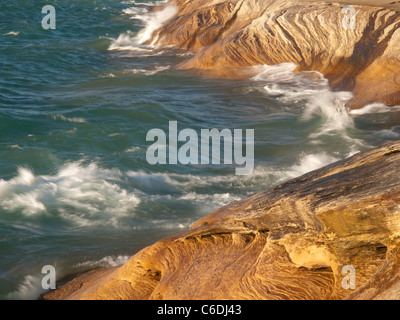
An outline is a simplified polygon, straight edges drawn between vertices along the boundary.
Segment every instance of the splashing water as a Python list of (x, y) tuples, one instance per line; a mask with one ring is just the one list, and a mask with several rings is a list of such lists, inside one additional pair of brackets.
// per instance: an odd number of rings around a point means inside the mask
[(130, 8), (124, 10), (124, 13), (133, 15), (131, 19), (137, 19), (144, 22), (145, 26), (138, 34), (133, 34), (131, 31), (124, 34), (120, 34), (118, 38), (110, 45), (109, 50), (120, 50), (124, 51), (127, 50), (143, 52), (147, 52), (151, 51), (150, 49), (141, 47), (153, 38), (152, 42), (150, 44), (151, 47), (158, 41), (158, 34), (154, 36), (155, 32), (161, 28), (165, 23), (176, 15), (178, 11), (177, 7), (172, 5), (167, 5), (162, 9), (148, 13), (145, 9)]
[(24, 216), (33, 218), (37, 216), (48, 216), (52, 215), (82, 227), (100, 224), (118, 225), (118, 217), (134, 214), (134, 209), (140, 202), (139, 198), (123, 189), (111, 181), (117, 181), (121, 175), (120, 170), (112, 170), (102, 169), (93, 163), (85, 167), (80, 162), (68, 164), (62, 167), (55, 176), (35, 176), (31, 170), (26, 168), (18, 168), (18, 176), (8, 181), (0, 180), (0, 212), (21, 212)]
[(354, 142), (355, 145), (366, 146), (361, 140), (352, 138), (347, 134), (347, 130), (354, 128), (354, 121), (346, 108), (346, 104), (354, 95), (350, 92), (333, 92), (330, 87), (327, 79), (320, 73), (315, 71), (307, 72), (296, 72), (297, 65), (293, 63), (285, 63), (275, 66), (260, 66), (254, 67), (259, 73), (252, 79), (256, 81), (266, 83), (264, 88), (267, 95), (276, 99), (282, 103), (289, 105), (304, 103), (304, 109), (301, 118), (304, 122), (320, 116), (322, 122), (319, 129), (309, 135), (309, 138), (315, 140), (324, 135), (340, 134), (344, 139)]

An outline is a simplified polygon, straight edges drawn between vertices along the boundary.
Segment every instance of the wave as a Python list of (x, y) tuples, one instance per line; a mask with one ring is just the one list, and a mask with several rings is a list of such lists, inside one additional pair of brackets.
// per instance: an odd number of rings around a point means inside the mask
[(388, 106), (384, 104), (380, 103), (374, 103), (366, 106), (362, 108), (358, 109), (351, 110), (349, 114), (357, 116), (368, 114), (387, 113), (392, 112), (396, 112), (400, 111), (400, 106)]
[[(130, 31), (119, 35), (117, 39), (114, 39), (109, 48), (109, 50), (123, 51), (150, 52), (158, 38), (158, 35), (153, 37), (155, 32), (161, 28), (164, 24), (166, 22), (176, 15), (178, 11), (177, 7), (172, 5), (166, 5), (163, 9), (152, 12), (147, 12), (146, 9), (136, 7), (124, 9), (123, 13), (132, 15), (131, 19), (141, 20), (145, 25), (143, 29), (136, 34), (134, 34)], [(153, 38), (153, 41), (148, 47), (144, 45)]]
[[(145, 28), (139, 32), (138, 37), (138, 43), (143, 44), (151, 39), (154, 33), (161, 28), (164, 24), (166, 22), (175, 16), (178, 12), (178, 8), (172, 5), (168, 5), (161, 10), (153, 12), (148, 15), (144, 15), (142, 18), (145, 23)], [(154, 39), (152, 43), (153, 45), (157, 41), (158, 35)]]
[(141, 201), (136, 195), (125, 190), (116, 183), (121, 175), (121, 171), (114, 169), (102, 169), (95, 164), (83, 165), (80, 161), (64, 165), (55, 175), (35, 175), (29, 168), (18, 167), (18, 173), (16, 177), (8, 181), (0, 180), (0, 205), (2, 213), (20, 213), (31, 220), (41, 216), (55, 219), (59, 219), (80, 227), (88, 227), (98, 225), (109, 225), (119, 227), (119, 218), (134, 215), (134, 209)]
[[(117, 256), (106, 256), (98, 260), (91, 260), (82, 262), (68, 267), (64, 266), (63, 268), (57, 267), (57, 264), (54, 265), (57, 272), (57, 281), (58, 281), (68, 275), (75, 274), (89, 270), (97, 268), (116, 267), (124, 264), (132, 257), (125, 255), (121, 255)], [(36, 300), (43, 294), (47, 291), (42, 288), (41, 282), (43, 278), (44, 274), (37, 274), (33, 275), (25, 275), (22, 281), (17, 287), (15, 291), (11, 292), (7, 295), (7, 299), (16, 300)]]
[(69, 118), (63, 115), (58, 114), (55, 114), (48, 116), (52, 119), (58, 121), (72, 122), (77, 123), (86, 123), (86, 120), (82, 118), (78, 118), (74, 117), (75, 118)]
[(2, 35), (7, 36), (17, 36), (21, 33), (16, 31), (10, 31), (12, 32), (5, 33)]
[[(151, 190), (158, 193), (154, 198), (159, 198), (159, 195), (165, 193), (168, 197), (172, 194), (177, 194), (177, 200), (192, 200), (196, 202), (212, 204), (216, 208), (234, 201), (242, 199), (250, 194), (254, 194), (258, 190), (264, 190), (286, 181), (292, 179), (340, 160), (340, 157), (330, 155), (324, 152), (317, 153), (303, 153), (296, 158), (293, 164), (279, 167), (275, 166), (257, 166), (252, 174), (247, 176), (225, 175), (209, 175), (209, 176), (189, 174), (167, 173), (148, 173), (141, 171), (128, 171), (127, 174), (132, 184), (145, 190)], [(221, 189), (220, 193), (215, 192), (209, 193), (210, 186), (215, 190)]]
[(8, 294), (7, 298), (11, 300), (37, 300), (41, 294), (45, 293), (41, 285), (42, 275), (38, 275), (34, 276), (30, 275), (26, 275), (23, 280), (18, 286), (16, 290)]
[(148, 6), (152, 7), (156, 5), (158, 3), (163, 3), (163, 1), (154, 3), (149, 2), (145, 3), (141, 2), (136, 2), (135, 0), (132, 0), (128, 1), (124, 1), (120, 3), (125, 4), (132, 4), (140, 6)]
[(106, 256), (99, 260), (91, 260), (79, 263), (74, 265), (73, 268), (75, 272), (79, 272), (82, 270), (86, 270), (98, 268), (111, 267), (119, 266), (125, 264), (130, 258), (130, 256), (122, 255), (124, 256), (121, 255), (117, 256)]
[(141, 148), (136, 146), (133, 146), (129, 148), (124, 151), (126, 153), (133, 153), (138, 151), (142, 149)]
[[(320, 152), (318, 153), (301, 153), (297, 158), (295, 163), (286, 167), (256, 167), (255, 172), (246, 178), (254, 183), (258, 183), (262, 184), (263, 182), (269, 184), (269, 188), (283, 183), (289, 180), (293, 179), (341, 160), (341, 157), (331, 155), (325, 152)], [(346, 156), (351, 156), (351, 153)], [(268, 189), (267, 187), (262, 190)]]
[[(137, 75), (152, 76), (164, 71), (171, 69), (171, 66), (167, 65), (168, 66), (157, 66), (147, 69), (131, 69), (110, 73), (109, 73), (97, 76), (100, 78), (115, 78), (122, 75), (128, 75), (132, 74)], [(55, 120), (60, 120), (76, 122), (80, 122), (79, 119), (81, 118), (66, 118), (62, 116), (56, 115), (51, 117)], [(84, 119), (82, 119), (83, 121), (84, 123)]]
[(323, 152), (319, 153), (313, 154), (301, 154), (298, 160), (298, 162), (287, 169), (280, 172), (282, 180), (287, 180), (298, 177), (331, 164), (340, 160), (341, 159)]
[[(285, 181), (339, 160), (339, 158), (323, 153), (303, 154), (291, 165), (278, 167), (272, 166), (257, 166), (252, 175), (240, 177), (232, 174), (199, 175), (178, 173), (149, 173), (142, 171), (122, 171), (118, 169), (103, 169), (95, 163), (85, 164), (81, 161), (64, 164), (55, 175), (35, 175), (31, 169), (20, 167), (16, 176), (8, 181), (0, 179), (0, 213), (4, 219), (17, 219), (31, 224), (46, 221), (56, 221), (60, 227), (92, 227), (101, 228), (105, 226), (135, 229), (150, 227), (154, 229), (177, 228), (190, 226), (188, 218), (193, 219), (220, 207), (267, 189)], [(170, 214), (168, 221), (158, 215), (153, 203), (165, 206)], [(192, 213), (181, 219), (177, 215), (184, 208)]]
[(400, 128), (399, 126), (395, 126), (388, 130), (381, 130), (376, 133), (379, 136), (385, 139), (389, 139), (396, 140), (400, 139)]
[(116, 78), (116, 75), (113, 73), (108, 73), (104, 75), (100, 75), (99, 78)]
[(147, 76), (151, 76), (163, 71), (169, 70), (171, 68), (168, 64), (168, 66), (157, 66), (152, 69), (147, 69), (149, 70), (143, 69), (139, 69), (127, 70), (127, 72), (131, 72), (134, 74), (142, 74)]
[(109, 47), (108, 50), (113, 51), (134, 51), (140, 53), (148, 53), (152, 51), (152, 48), (144, 46), (143, 46), (139, 43), (137, 35), (136, 35), (130, 31), (127, 31), (127, 32), (119, 35), (117, 39), (113, 39), (112, 42)]
[(130, 18), (133, 19), (143, 20), (141, 18), (141, 15), (143, 15), (149, 12), (149, 10), (148, 8), (138, 7), (131, 7), (129, 8), (123, 9), (123, 13), (128, 15), (132, 15), (134, 16)]
[(315, 116), (324, 116), (325, 123), (319, 132), (313, 134), (312, 137), (318, 137), (319, 135), (328, 134), (333, 131), (343, 131), (347, 128), (353, 127), (354, 123), (347, 110), (346, 104), (353, 96), (351, 92), (333, 92), (330, 88), (328, 80), (319, 72), (295, 72), (297, 66), (293, 63), (285, 63), (275, 66), (257, 66), (258, 74), (252, 80), (266, 82), (264, 89), (269, 96), (278, 99), (281, 103), (290, 104), (301, 102), (305, 102), (305, 108), (303, 112), (302, 119), (306, 121), (311, 119)]
[(353, 154), (369, 146), (364, 141), (350, 136), (348, 131), (355, 128), (354, 120), (345, 105), (353, 98), (352, 92), (333, 92), (329, 86), (329, 82), (321, 73), (314, 71), (308, 71), (296, 72), (297, 65), (293, 63), (284, 63), (279, 65), (271, 66), (266, 65), (253, 67), (258, 74), (251, 79), (264, 85), (264, 91), (270, 98), (278, 100), (281, 104), (285, 104), (291, 109), (300, 107), (302, 110), (300, 121), (305, 122), (313, 120), (318, 120), (318, 127), (313, 130), (308, 136), (310, 144), (322, 144), (326, 137), (336, 136), (345, 141)]

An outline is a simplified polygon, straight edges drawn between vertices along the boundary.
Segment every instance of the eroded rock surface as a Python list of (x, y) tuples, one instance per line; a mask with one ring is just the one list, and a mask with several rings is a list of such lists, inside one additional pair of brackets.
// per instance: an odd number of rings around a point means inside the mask
[[(131, 258), (129, 262), (118, 268), (96, 270), (78, 277), (58, 290), (46, 295), (45, 299), (371, 299), (400, 299), (400, 265), (399, 261), (400, 237), (400, 142), (388, 144), (310, 173), (252, 197), (218, 209), (195, 223), (189, 232), (182, 235), (165, 239), (143, 250)], [(345, 290), (342, 286), (342, 268), (348, 264), (356, 269), (356, 290)]]
[[(397, 2), (375, 1), (373, 6), (370, 1), (344, 1), (340, 3), (313, 1), (261, 0), (171, 0), (169, 4), (176, 5), (179, 9), (178, 15), (166, 23), (159, 32), (158, 45), (173, 45), (193, 51), (197, 55), (178, 66), (183, 69), (195, 68), (208, 71), (206, 75), (233, 78), (245, 76), (238, 67), (245, 67), (263, 64), (274, 65), (292, 61), (298, 65), (298, 70), (313, 70), (321, 72), (328, 78), (333, 89), (350, 91), (354, 92), (354, 98), (349, 105), (350, 108), (358, 108), (373, 102), (380, 102), (390, 105), (400, 105), (400, 6)], [(352, 4), (356, 12), (354, 29), (347, 17), (350, 11), (342, 11), (345, 4)]]

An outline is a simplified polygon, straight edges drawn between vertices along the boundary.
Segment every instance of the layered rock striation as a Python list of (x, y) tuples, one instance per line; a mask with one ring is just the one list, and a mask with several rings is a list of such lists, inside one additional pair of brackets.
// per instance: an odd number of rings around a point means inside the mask
[[(78, 277), (57, 290), (46, 295), (44, 299), (308, 299), (400, 299), (400, 265), (399, 261), (400, 239), (400, 142), (388, 144), (310, 173), (252, 197), (221, 208), (197, 221), (187, 233), (166, 239), (146, 248), (131, 258), (129, 262), (117, 268), (95, 270)], [(355, 269), (355, 289), (348, 289), (342, 284), (347, 274), (341, 274), (345, 265)]]
[[(397, 2), (375, 1), (373, 5), (366, 1), (345, 1), (341, 3), (313, 1), (309, 0), (299, 2), (283, 0), (205, 0), (201, 1), (185, 0), (171, 0), (169, 4), (178, 6), (178, 14), (161, 28), (158, 39), (158, 45), (173, 45), (193, 51), (197, 55), (177, 67), (189, 69), (194, 68), (208, 71), (206, 75), (233, 78), (249, 75), (239, 68), (263, 64), (272, 65), (288, 62), (296, 62), (300, 71), (309, 70), (319, 71), (328, 78), (333, 89), (350, 91), (354, 92), (354, 98), (349, 105), (350, 108), (358, 108), (373, 102), (380, 102), (389, 105), (400, 105), (400, 10), (400, 6)], [(350, 2), (354, 9), (342, 9)]]

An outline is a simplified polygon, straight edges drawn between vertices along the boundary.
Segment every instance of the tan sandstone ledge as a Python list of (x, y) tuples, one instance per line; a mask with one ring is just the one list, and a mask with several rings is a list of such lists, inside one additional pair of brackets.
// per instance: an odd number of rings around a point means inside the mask
[[(121, 267), (95, 270), (81, 275), (55, 291), (45, 295), (43, 299), (400, 299), (400, 141), (368, 151), (310, 173), (252, 197), (221, 208), (197, 221), (187, 233), (160, 241), (142, 250)], [(356, 290), (345, 290), (342, 286), (343, 277), (342, 269), (347, 264), (356, 269)]]
[[(349, 104), (349, 108), (358, 108), (374, 102), (380, 102), (389, 105), (400, 105), (400, 1), (341, 1), (337, 2), (308, 0), (303, 1), (283, 0), (169, 0), (180, 9), (176, 16), (164, 24), (158, 36), (157, 44), (162, 45), (174, 45), (194, 52), (195, 56), (181, 64), (178, 68), (202, 70), (208, 76), (231, 78), (251, 76), (242, 68), (261, 64), (274, 65), (286, 62), (292, 62), (298, 64), (298, 70), (316, 70), (328, 78), (333, 89), (354, 92), (354, 98)], [(344, 29), (342, 22), (346, 15), (342, 12), (343, 6), (352, 4), (356, 10), (356, 18), (355, 29)]]

